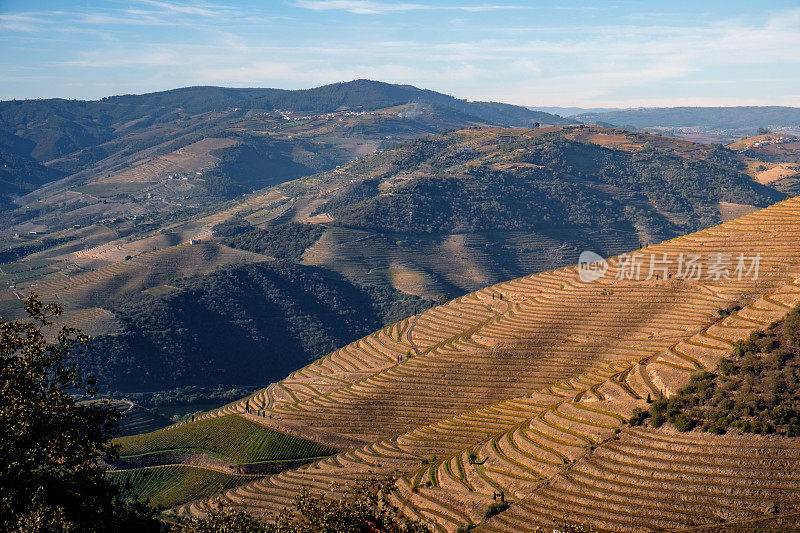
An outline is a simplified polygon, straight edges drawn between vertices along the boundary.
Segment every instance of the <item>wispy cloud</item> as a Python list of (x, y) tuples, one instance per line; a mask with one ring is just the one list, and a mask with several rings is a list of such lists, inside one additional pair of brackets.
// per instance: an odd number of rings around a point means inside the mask
[(82, 10), (73, 10), (59, 9), (47, 11), (31, 11), (9, 14), (0, 14), (0, 29), (19, 32), (36, 33), (45, 31), (52, 32), (75, 31), (79, 28), (95, 29), (107, 27), (145, 26), (156, 27), (215, 27), (234, 26), (244, 24), (259, 24), (275, 20), (277, 17), (254, 15), (251, 11), (229, 6), (199, 2), (190, 4), (157, 0), (136, 0), (133, 7), (118, 8), (112, 7), (101, 7)]
[(568, 6), (560, 5), (555, 7), (555, 9), (563, 11), (572, 11), (593, 12), (597, 12), (611, 10), (619, 8), (620, 7), (616, 5), (596, 6)]
[[(130, 67), (161, 69), (188, 83), (232, 85), (306, 86), (363, 77), (424, 86), (480, 100), (500, 100), (523, 104), (620, 105), (626, 101), (634, 105), (647, 105), (664, 98), (658, 92), (663, 85), (681, 83), (688, 87), (697, 75), (710, 68), (762, 63), (767, 58), (799, 64), (794, 51), (800, 48), (800, 34), (792, 23), (794, 12), (774, 16), (760, 25), (746, 25), (736, 20), (699, 27), (649, 26), (607, 26), (563, 28), (557, 38), (480, 39), (465, 41), (386, 40), (363, 43), (255, 44), (234, 34), (219, 33), (214, 42), (170, 47), (168, 52), (160, 46), (141, 47), (134, 53), (122, 47), (83, 52), (64, 65), (86, 69), (108, 69)], [(735, 99), (719, 93), (719, 101)], [(685, 95), (673, 101), (688, 102)]]
[[(0, 97), (40, 96), (42, 90), (61, 90), (77, 79), (93, 96), (201, 84), (298, 88), (363, 77), (425, 87), (476, 100), (497, 100), (528, 105), (628, 106), (713, 101), (722, 102), (800, 104), (794, 88), (800, 85), (800, 8), (768, 12), (754, 8), (748, 17), (740, 13), (685, 19), (673, 15), (636, 17), (649, 9), (631, 10), (631, 17), (618, 16), (621, 9), (609, 12), (619, 2), (597, 3), (606, 9), (564, 12), (555, 5), (524, 3), (517, 1), (450, 0), (446, 2), (370, 0), (288, 0), (268, 2), (257, 0), (112, 0), (81, 8), (0, 13), (0, 38), (5, 54), (0, 54), (0, 67), (4, 74)], [(25, 86), (27, 76), (40, 76), (38, 81)], [(390, 23), (379, 14), (411, 14), (392, 17)], [(485, 16), (468, 16), (469, 12), (488, 12)], [(27, 57), (28, 49), (42, 52)], [(581, 8), (581, 2), (566, 3)], [(89, 96), (76, 92), (67, 96)]]
[(93, 68), (113, 68), (139, 66), (150, 67), (172, 67), (186, 63), (183, 59), (173, 51), (161, 49), (146, 50), (137, 54), (132, 54), (127, 51), (107, 52), (81, 52), (76, 59), (60, 63), (70, 67)]
[(31, 32), (35, 32), (39, 27), (40, 21), (30, 15), (22, 14), (0, 14), (0, 30), (3, 30), (11, 32), (22, 32), (26, 33)]
[(228, 14), (235, 10), (225, 6), (205, 4), (198, 2), (194, 2), (190, 4), (185, 4), (155, 0), (137, 0), (142, 4), (155, 7), (167, 12), (206, 17), (216, 17)]
[(292, 5), (296, 7), (318, 11), (325, 11), (338, 10), (361, 15), (368, 14), (372, 15), (411, 11), (421, 11), (444, 10), (472, 12), (479, 12), (515, 9), (527, 9), (529, 6), (485, 4), (481, 5), (435, 5), (415, 3), (395, 3), (365, 0), (295, 0)]

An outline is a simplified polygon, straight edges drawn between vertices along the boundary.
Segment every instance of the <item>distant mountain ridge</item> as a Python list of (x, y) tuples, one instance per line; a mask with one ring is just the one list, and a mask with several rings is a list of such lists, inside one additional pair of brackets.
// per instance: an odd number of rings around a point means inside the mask
[(693, 107), (643, 108), (579, 114), (573, 118), (588, 123), (608, 123), (623, 127), (629, 125), (637, 128), (660, 127), (692, 127), (714, 129), (754, 129), (760, 127), (800, 127), (800, 108), (776, 106), (741, 106), (737, 107)]
[[(207, 86), (188, 87), (146, 94), (113, 96), (93, 101), (53, 99), (45, 100), (17, 100), (0, 102), (0, 131), (6, 134), (0, 140), (0, 146), (6, 148), (15, 147), (16, 153), (29, 156), (41, 162), (56, 158), (75, 150), (109, 141), (121, 133), (179, 119), (185, 114), (194, 115), (230, 109), (327, 113), (345, 108), (368, 111), (415, 102), (444, 107), (472, 116), (477, 120), (504, 126), (530, 126), (534, 123), (563, 124), (572, 122), (558, 116), (530, 110), (524, 107), (492, 102), (470, 102), (437, 92), (414, 87), (361, 79), (327, 85), (310, 89), (292, 90), (265, 88), (230, 88)], [(29, 149), (25, 140), (31, 141), (35, 144)]]
[[(151, 156), (158, 151), (166, 152), (205, 137), (216, 135), (232, 127), (239, 132), (242, 128), (231, 124), (267, 113), (280, 120), (279, 111), (289, 116), (319, 116), (342, 111), (369, 112), (397, 108), (393, 113), (384, 112), (383, 117), (396, 116), (400, 121), (388, 125), (389, 131), (370, 131), (366, 124), (361, 136), (380, 140), (392, 137), (412, 137), (447, 129), (474, 125), (532, 127), (536, 124), (564, 124), (573, 122), (555, 115), (530, 110), (524, 107), (492, 102), (471, 102), (429, 90), (362, 79), (299, 90), (264, 88), (232, 88), (205, 86), (189, 87), (145, 94), (112, 96), (92, 101), (56, 99), (36, 100), (17, 100), (0, 102), (0, 208), (10, 208), (12, 200), (60, 178), (88, 171), (105, 174)], [(400, 110), (403, 106), (416, 108), (410, 113)], [(100, 161), (106, 161), (102, 168), (92, 168)], [(343, 161), (349, 160), (346, 155), (338, 154)]]
[(609, 108), (605, 107), (587, 108), (568, 106), (570, 107), (548, 106), (528, 106), (528, 108), (532, 110), (555, 114), (564, 117), (574, 117), (578, 115), (591, 113), (592, 114), (626, 110), (629, 108)]
[(437, 92), (408, 85), (400, 85), (363, 79), (331, 84), (309, 89), (293, 90), (265, 88), (228, 88), (209, 86), (190, 87), (141, 95), (128, 95), (109, 97), (102, 101), (123, 104), (140, 104), (158, 102), (158, 105), (179, 107), (192, 112), (205, 112), (228, 107), (240, 107), (269, 110), (287, 110), (311, 112), (331, 112), (343, 108), (371, 110), (394, 106), (411, 102), (417, 102), (449, 107), (485, 120), (508, 126), (527, 126), (536, 121), (557, 124), (571, 123), (561, 117), (548, 113), (533, 111), (525, 107), (493, 102), (468, 101)]

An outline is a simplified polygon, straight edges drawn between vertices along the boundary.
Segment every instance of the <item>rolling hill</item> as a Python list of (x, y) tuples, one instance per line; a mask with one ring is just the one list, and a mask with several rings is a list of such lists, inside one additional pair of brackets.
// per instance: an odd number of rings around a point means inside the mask
[[(633, 232), (638, 221), (643, 227), (642, 233), (673, 235), (720, 221), (719, 202), (765, 206), (781, 197), (767, 189), (754, 184), (735, 155), (723, 149), (683, 145), (660, 138), (607, 129), (578, 127), (527, 131), (464, 131), (435, 138), (427, 138), (388, 152), (384, 157), (366, 159), (343, 170), (361, 181), (358, 194), (345, 190), (331, 210), (326, 203), (316, 209), (329, 212), (335, 224), (346, 227), (412, 234), (471, 233), (496, 229), (534, 232), (561, 231), (581, 232), (593, 227)], [(635, 207), (638, 192), (647, 222), (625, 216), (625, 207)]]
[[(551, 126), (534, 129), (461, 129), (389, 147), (334, 170), (298, 179), (201, 210), (189, 219), (171, 219), (159, 224), (130, 219), (68, 230), (60, 234), (11, 240), (24, 258), (2, 267), (10, 286), (0, 296), (4, 312), (20, 312), (20, 295), (31, 289), (68, 307), (64, 321), (88, 328), (97, 338), (98, 372), (107, 390), (139, 392), (199, 385), (242, 386), (275, 380), (328, 351), (443, 298), (447, 299), (505, 280), (574, 263), (585, 249), (609, 256), (675, 237), (778, 201), (786, 195), (753, 179), (752, 159), (727, 149), (653, 135), (594, 127)], [(306, 305), (325, 283), (334, 288), (331, 307)], [(243, 356), (238, 366), (227, 357), (232, 345)], [(332, 316), (341, 327), (335, 335), (327, 325)], [(273, 344), (281, 348), (270, 351), (258, 347)], [(57, 237), (56, 245), (36, 244)]]
[(796, 195), (800, 190), (800, 140), (797, 136), (784, 133), (763, 133), (752, 137), (747, 137), (729, 145), (728, 148), (744, 156), (751, 173), (759, 183), (768, 184), (772, 187), (789, 194)]
[[(404, 291), (431, 297), (442, 292), (452, 294), (477, 289), (489, 283), (576, 262), (581, 251), (589, 249), (609, 256), (721, 222), (738, 211), (763, 207), (786, 195), (755, 183), (744, 158), (727, 150), (664, 137), (593, 127), (561, 127), (535, 130), (464, 130), (416, 141), (358, 161), (338, 171), (349, 181), (326, 198), (311, 197), (306, 202), (315, 209), (309, 213), (328, 228), (303, 257), (303, 262), (336, 270), (351, 278), (372, 281), (381, 279)], [(295, 203), (295, 212), (303, 212), (302, 199)]]
[[(741, 434), (732, 422), (724, 435), (686, 429), (673, 412), (665, 424), (629, 424), (680, 395), (760, 330), (773, 331), (800, 301), (800, 200), (784, 197), (796, 187), (794, 145), (766, 135), (726, 147), (598, 126), (569, 125), (570, 120), (504, 104), (468, 102), (418, 88), (358, 80), (302, 91), (201, 87), (83, 102), (56, 100), (0, 103), (2, 227), (0, 313), (13, 318), (28, 290), (66, 306), (61, 322), (83, 327), (97, 337), (92, 351), (104, 387), (130, 392), (193, 386), (271, 384), (241, 400), (151, 433), (129, 435), (118, 441), (128, 449), (109, 475), (136, 483), (135, 498), (151, 497), (181, 516), (201, 514), (199, 500), (214, 492), (260, 516), (280, 511), (300, 489), (340, 490), (367, 474), (399, 474), (392, 500), (407, 514), (439, 530), (528, 531), (533, 524), (551, 528), (563, 517), (617, 530), (774, 527), (797, 526), (800, 448), (790, 436)], [(727, 109), (699, 114), (707, 128), (784, 115), (792, 110)], [(131, 413), (125, 433), (155, 429), (166, 422), (121, 402)], [(610, 258), (593, 282), (575, 264), (584, 250)], [(696, 121), (697, 110), (652, 111), (650, 120)], [(701, 276), (684, 276), (693, 259), (703, 261)]]
[[(333, 272), (316, 267), (269, 261), (241, 266), (229, 266), (207, 275), (179, 281), (156, 292), (134, 293), (118, 299), (112, 298), (103, 305), (112, 309), (120, 325), (120, 330), (96, 338), (89, 350), (92, 371), (103, 384), (104, 389), (122, 393), (146, 390), (169, 390), (187, 386), (250, 385), (276, 380), (324, 353), (413, 312), (414, 306), (422, 307), (425, 301), (387, 288), (361, 288)], [(231, 365), (231, 353), (236, 353), (237, 365)]]
[(78, 166), (96, 162), (120, 151), (138, 151), (168, 140), (177, 133), (201, 131), (212, 126), (211, 121), (241, 118), (249, 112), (301, 114), (322, 114), (346, 111), (371, 111), (411, 104), (434, 107), (441, 116), (453, 115), (469, 117), (469, 121), (508, 126), (530, 126), (534, 122), (557, 124), (570, 122), (555, 115), (533, 111), (523, 107), (487, 102), (470, 102), (432, 91), (368, 80), (355, 80), (304, 90), (260, 89), (242, 89), (215, 87), (190, 87), (155, 93), (107, 97), (97, 101), (62, 100), (8, 101), (0, 103), (1, 147), (16, 148), (16, 153), (28, 155), (35, 160), (64, 171), (78, 171)]
[[(674, 395), (697, 370), (712, 369), (733, 351), (735, 343), (781, 319), (800, 302), (799, 199), (790, 199), (723, 224), (637, 250), (642, 259), (667, 260), (655, 276), (638, 278), (628, 255), (609, 258), (605, 274), (592, 281), (582, 279), (575, 265), (492, 285), (406, 319), (340, 349), (242, 401), (210, 413), (204, 419), (223, 418), (249, 410), (258, 412), (263, 424), (292, 428), (297, 434), (326, 441), (352, 441), (349, 449), (327, 459), (251, 482), (223, 493), (223, 499), (246, 504), (251, 513), (266, 515), (280, 510), (302, 486), (326, 492), (332, 482), (354, 481), (367, 472), (401, 473), (393, 499), (409, 516), (421, 518), (444, 532), (474, 523), (479, 531), (528, 531), (535, 525), (552, 526), (567, 514), (571, 520), (616, 530), (748, 528), (748, 524), (796, 524), (800, 476), (792, 466), (800, 457), (794, 438), (686, 433), (670, 428), (633, 428), (625, 424), (635, 408), (648, 408), (648, 399)], [(678, 263), (696, 253), (706, 266), (723, 257), (733, 261), (726, 270), (708, 267), (697, 277), (678, 274)], [(487, 520), (484, 513), (500, 492), (509, 508)], [(751, 265), (759, 253), (758, 274), (734, 271), (739, 255)], [(200, 512), (196, 502), (175, 508), (180, 515)]]
[(61, 99), (0, 102), (0, 216), (3, 238), (29, 234), (70, 236), (76, 228), (119, 231), (119, 226), (107, 228), (110, 222), (123, 223), (125, 236), (187, 220), (230, 199), (261, 188), (331, 169), (381, 148), (448, 129), (476, 126), (532, 126), (537, 123), (561, 124), (571, 122), (560, 117), (506, 104), (464, 101), (432, 91), (365, 80), (357, 80), (305, 90), (235, 89), (212, 87), (192, 87), (157, 93), (111, 97), (93, 102)]

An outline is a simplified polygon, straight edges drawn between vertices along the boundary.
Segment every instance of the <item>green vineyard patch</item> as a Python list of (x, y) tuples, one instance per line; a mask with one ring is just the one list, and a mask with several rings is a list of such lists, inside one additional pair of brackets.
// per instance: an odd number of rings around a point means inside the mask
[(334, 448), (300, 438), (283, 434), (266, 428), (239, 416), (225, 416), (196, 422), (139, 435), (119, 438), (115, 442), (121, 445), (121, 455), (126, 456), (173, 450), (202, 451), (236, 463), (248, 463), (266, 461), (292, 460), (330, 455), (336, 452)]

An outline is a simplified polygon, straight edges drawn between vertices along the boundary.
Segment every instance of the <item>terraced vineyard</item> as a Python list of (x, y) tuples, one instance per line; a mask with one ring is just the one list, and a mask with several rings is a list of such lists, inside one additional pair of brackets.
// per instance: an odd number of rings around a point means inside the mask
[[(219, 266), (270, 261), (268, 255), (227, 247), (213, 230), (218, 223), (244, 221), (261, 228), (291, 222), (323, 225), (323, 236), (304, 250), (303, 262), (341, 273), (350, 283), (393, 287), (434, 300), (442, 293), (473, 292), (390, 325), (339, 349), (242, 400), (204, 414), (196, 421), (122, 439), (125, 466), (111, 475), (135, 481), (140, 490), (186, 516), (202, 512), (194, 499), (214, 491), (262, 516), (281, 510), (303, 486), (326, 491), (335, 483), (342, 487), (368, 473), (400, 473), (394, 500), (408, 514), (447, 532), (472, 523), (488, 531), (527, 531), (533, 523), (549, 526), (564, 513), (611, 528), (765, 527), (797, 523), (797, 482), (790, 466), (796, 458), (793, 441), (767, 439), (754, 446), (738, 436), (692, 438), (668, 432), (624, 429), (626, 419), (649, 398), (677, 391), (695, 370), (713, 367), (735, 341), (776, 320), (800, 300), (800, 201), (793, 199), (760, 211), (798, 188), (796, 155), (741, 145), (741, 153), (662, 136), (583, 125), (553, 126), (571, 121), (525, 109), (466, 102), (414, 88), (361, 80), (274, 99), (274, 91), (190, 89), (168, 95), (111, 98), (103, 102), (35, 102), (49, 120), (33, 122), (22, 112), (5, 129), (26, 138), (47, 122), (46, 137), (73, 143), (51, 124), (82, 124), (90, 138), (101, 121), (116, 130), (106, 141), (66, 149), (61, 141), (41, 148), (40, 163), (70, 169), (63, 179), (30, 190), (7, 210), (0, 315), (15, 317), (28, 290), (66, 307), (62, 320), (96, 334), (136, 334), (122, 309), (111, 298), (167, 294), (185, 277), (211, 275)], [(264, 342), (256, 349), (231, 348), (230, 337), (211, 334), (224, 342), (221, 358), (197, 362), (198, 347), (188, 342), (173, 353), (154, 344), (155, 357), (141, 357), (145, 350), (107, 351), (109, 362), (132, 361), (142, 371), (126, 390), (141, 390), (159, 374), (183, 379), (205, 374), (224, 382), (227, 363), (250, 373), (256, 364), (288, 361), (287, 349)], [(622, 257), (610, 258), (604, 278), (583, 282), (573, 264), (585, 248), (608, 256), (669, 239), (638, 251), (646, 273), (648, 259), (669, 256), (673, 266), (697, 254), (707, 261), (760, 253), (760, 275), (683, 278), (675, 273), (633, 280)], [(307, 105), (309, 93), (321, 98), (309, 119), (286, 120), (275, 110)], [(198, 320), (186, 320), (179, 329), (153, 313), (174, 338), (197, 339)], [(488, 521), (484, 514), (500, 492), (512, 507)], [(209, 317), (213, 302), (189, 299), (186, 306)], [(153, 429), (142, 412), (127, 431)], [(331, 90), (364, 113), (344, 112)], [(728, 219), (725, 224), (679, 238), (674, 236)], [(306, 321), (293, 329), (310, 338), (315, 328)], [(181, 93), (197, 100), (190, 106), (172, 99)], [(704, 490), (709, 478), (717, 481), (718, 493)], [(247, 323), (248, 317), (231, 311), (232, 322)], [(442, 130), (429, 138), (388, 146)], [(708, 509), (709, 493), (722, 503)], [(342, 306), (326, 316), (343, 317)]]
[(109, 400), (110, 404), (116, 408), (124, 417), (119, 421), (118, 432), (121, 436), (135, 435), (155, 431), (170, 425), (172, 423), (166, 418), (159, 415), (155, 415), (143, 407), (135, 404), (129, 401), (119, 400)]
[[(7, 310), (6, 316), (17, 317), (22, 316), (22, 301), (26, 292), (33, 291), (45, 300), (58, 302), (65, 307), (64, 316), (58, 322), (81, 328), (86, 333), (94, 336), (117, 331), (119, 327), (116, 317), (110, 312), (97, 306), (106, 304), (120, 294), (161, 285), (170, 280), (202, 274), (207, 274), (222, 266), (268, 261), (270, 258), (260, 254), (235, 249), (216, 243), (192, 241), (172, 245), (167, 243), (176, 240), (159, 238), (146, 242), (154, 246), (153, 250), (141, 251), (141, 244), (100, 249), (77, 256), (77, 262), (90, 261), (92, 268), (82, 268), (75, 262), (60, 262), (64, 270), (47, 274), (35, 280), (16, 284), (14, 290), (8, 289), (0, 292), (0, 309)], [(114, 257), (115, 261), (108, 261), (99, 257)], [(167, 247), (155, 249), (155, 245)], [(118, 256), (128, 253), (124, 258)]]
[[(262, 417), (265, 424), (328, 443), (349, 443), (349, 449), (329, 458), (225, 491), (222, 498), (247, 504), (251, 512), (264, 515), (280, 510), (303, 485), (326, 491), (333, 481), (355, 480), (367, 472), (401, 472), (394, 498), (407, 515), (424, 519), (443, 532), (483, 522), (486, 509), (499, 491), (513, 505), (481, 527), (490, 531), (529, 531), (528, 521), (549, 524), (562, 518), (562, 507), (575, 500), (587, 520), (597, 519), (601, 525), (639, 529), (668, 523), (672, 528), (755, 519), (756, 501), (772, 501), (779, 513), (797, 512), (797, 479), (787, 471), (754, 492), (742, 484), (767, 463), (778, 471), (797, 457), (793, 441), (770, 441), (768, 445), (743, 446), (746, 439), (731, 436), (694, 439), (661, 432), (626, 431), (616, 435), (635, 407), (645, 407), (647, 396), (669, 395), (684, 385), (696, 369), (713, 368), (738, 340), (782, 317), (800, 301), (800, 199), (791, 199), (712, 228), (639, 250), (643, 259), (699, 255), (760, 256), (759, 275), (681, 278), (672, 270), (647, 279), (631, 279), (624, 256), (611, 258), (605, 276), (593, 282), (580, 281), (577, 266), (541, 273), (487, 287), (392, 325), (340, 349), (245, 399), (205, 415), (206, 420), (248, 410)], [(701, 492), (702, 473), (717, 475), (726, 495), (720, 508), (711, 511), (679, 502)], [(649, 480), (641, 499), (621, 508), (622, 494), (636, 484), (639, 477)], [(677, 463), (673, 474), (659, 474), (648, 465), (663, 464), (667, 455)], [(665, 496), (644, 507), (645, 494), (656, 482)], [(174, 509), (182, 515), (200, 512), (195, 502)], [(586, 487), (596, 482), (608, 487), (600, 499)], [(740, 306), (729, 317), (719, 311)], [(738, 453), (742, 465), (732, 463)]]
[(600, 528), (612, 530), (656, 530), (686, 528), (708, 524), (753, 520), (771, 514), (797, 510), (795, 503), (800, 495), (800, 474), (795, 467), (800, 459), (800, 441), (752, 436), (704, 436), (693, 433), (689, 434), (660, 430), (627, 430), (616, 440), (610, 441), (518, 502), (507, 512), (486, 524), (480, 531), (504, 531), (538, 525), (553, 526), (553, 517), (569, 516), (577, 522), (590, 523)]
[[(490, 234), (458, 234), (432, 237), (425, 235), (389, 235), (335, 227), (328, 227), (320, 239), (304, 253), (303, 262), (337, 271), (349, 278), (369, 284), (394, 286), (408, 293), (433, 298), (442, 293), (461, 293), (463, 289), (476, 290), (490, 283), (514, 277), (521, 272), (536, 272), (550, 269), (562, 264), (576, 262), (580, 253), (577, 242), (565, 232), (558, 238), (526, 232), (497, 232)], [(590, 235), (582, 245), (617, 254), (638, 246), (638, 235), (631, 233)]]
[(313, 442), (279, 433), (264, 427), (241, 416), (207, 419), (191, 424), (181, 424), (157, 431), (116, 439), (115, 443), (120, 445), (122, 457), (170, 451), (195, 451), (212, 455), (236, 463), (251, 463), (265, 461), (277, 461), (326, 456), (335, 453), (336, 449)]
[(181, 465), (173, 465), (130, 470), (109, 471), (109, 476), (117, 483), (121, 485), (129, 485), (133, 488), (128, 492), (129, 496), (141, 501), (149, 500), (150, 504), (156, 507), (160, 506), (169, 507), (187, 501), (205, 497), (216, 492), (245, 483), (252, 476), (232, 475), (210, 469)]

